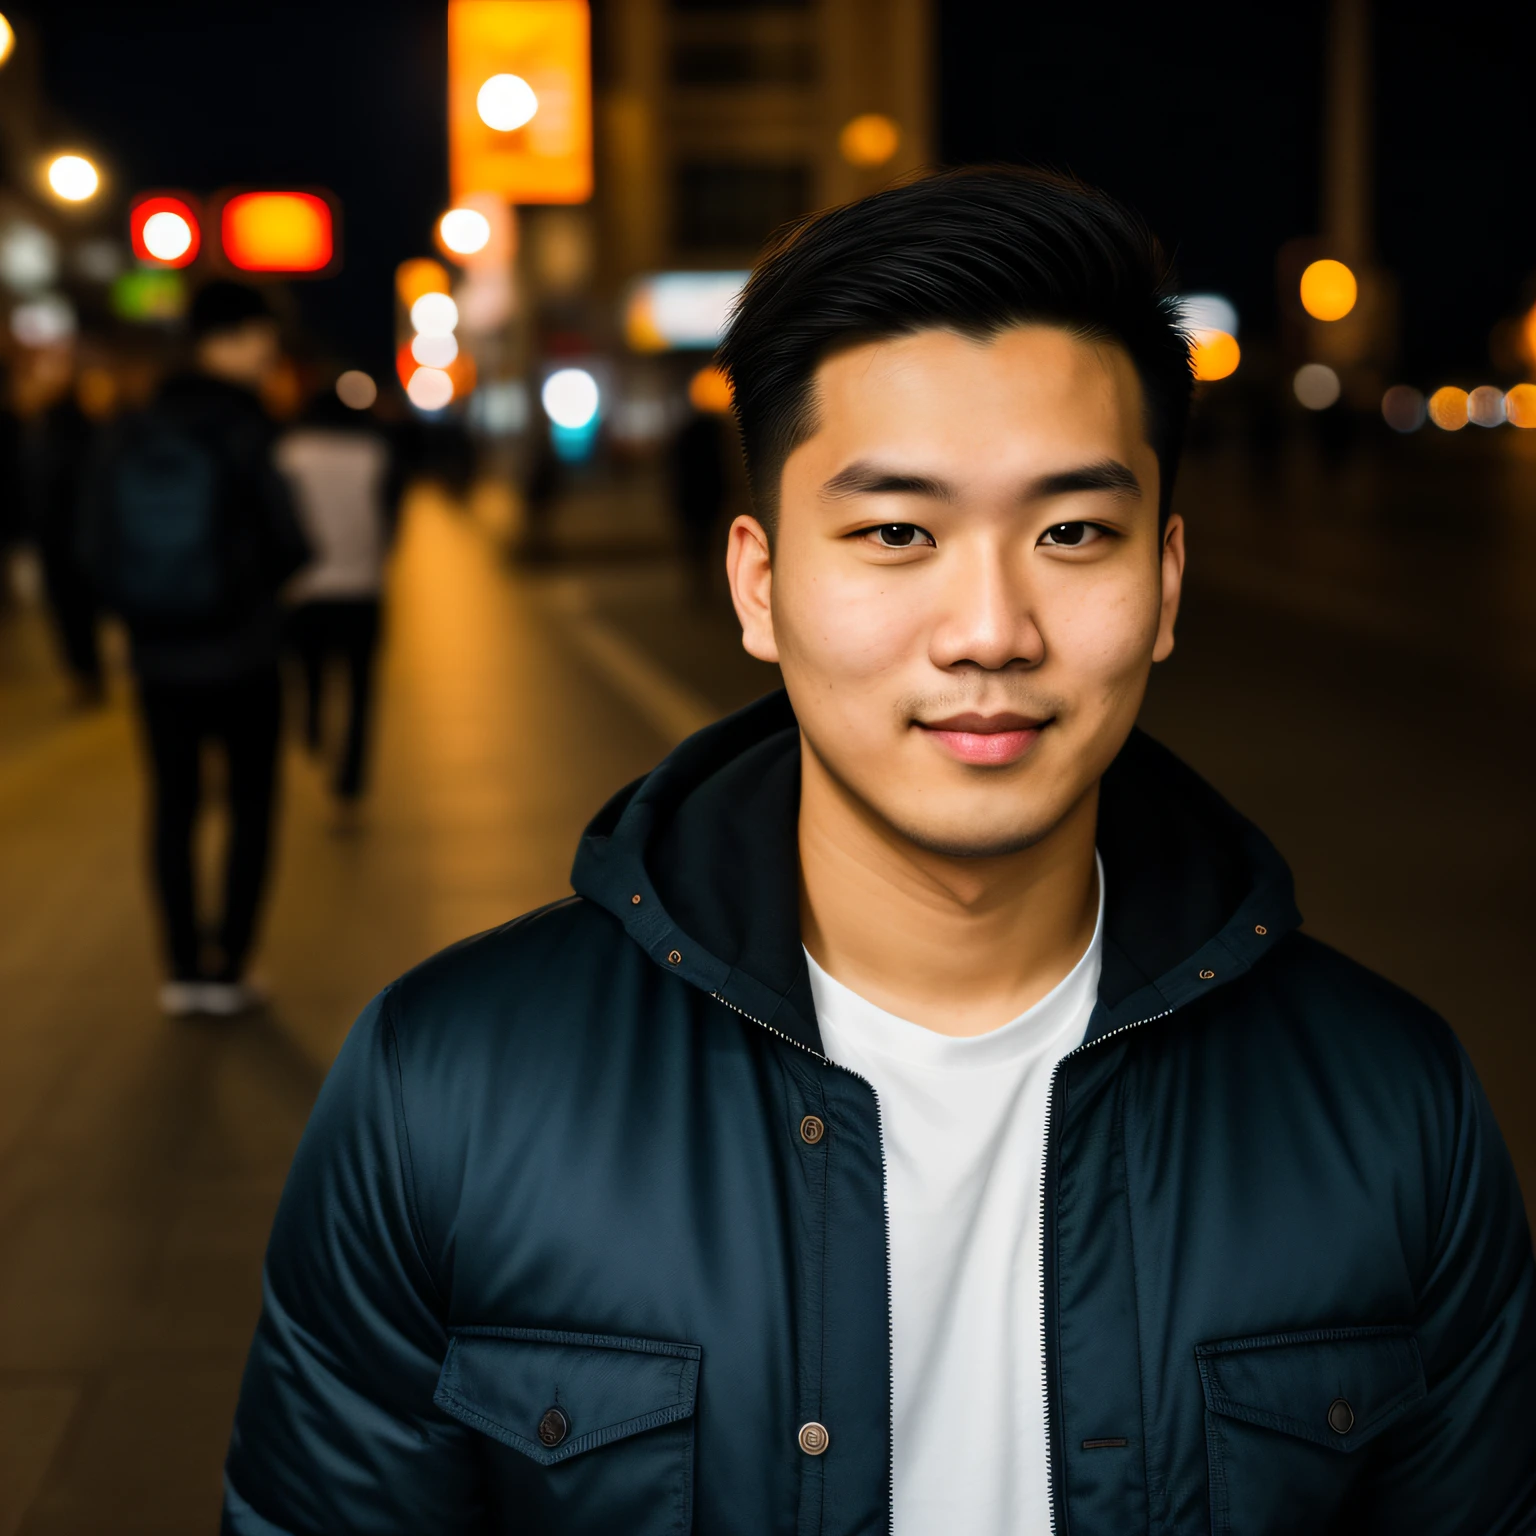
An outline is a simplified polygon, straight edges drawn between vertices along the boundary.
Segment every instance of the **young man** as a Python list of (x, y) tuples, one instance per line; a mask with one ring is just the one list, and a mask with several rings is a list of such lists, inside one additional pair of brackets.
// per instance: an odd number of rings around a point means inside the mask
[(787, 690), (695, 736), (598, 814), (577, 853), (574, 897), (428, 961), (370, 1006), (341, 1053), (298, 1155), (268, 1254), (266, 1296), (228, 1458), (227, 1528), (236, 1532), (929, 1533), (1527, 1532), (1536, 1529), (1536, 1269), (1515, 1178), (1470, 1066), (1447, 1027), (1410, 998), (1299, 932), (1288, 872), (1271, 845), (1190, 771), (1132, 728), (1151, 664), (1171, 651), (1185, 548), (1169, 495), (1191, 386), (1157, 247), (1125, 211), (1088, 189), (1036, 175), (987, 171), (921, 180), (812, 220), (779, 245), (754, 274), (725, 346), (758, 512), (731, 529), (730, 576), (748, 650), (781, 665)]
[[(269, 860), (279, 732), (279, 587), (308, 559), (308, 548), (272, 459), (272, 428), (256, 393), (278, 357), (278, 328), (262, 293), (241, 284), (216, 281), (200, 291), (191, 310), (195, 366), (167, 380), (150, 409), (121, 423), (95, 472), (85, 518), (88, 561), (100, 589), (128, 626), (152, 792), (154, 886), (163, 927), (168, 974), (159, 999), (167, 1015), (237, 1014), (259, 1001), (245, 974)], [(202, 797), (202, 751), (210, 740), (225, 754), (231, 825), (219, 922), (208, 934), (196, 911), (193, 843)]]

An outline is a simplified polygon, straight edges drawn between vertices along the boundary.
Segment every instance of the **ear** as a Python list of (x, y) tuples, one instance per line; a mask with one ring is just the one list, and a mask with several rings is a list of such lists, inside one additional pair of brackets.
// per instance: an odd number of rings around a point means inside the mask
[(1153, 662), (1161, 662), (1171, 654), (1175, 644), (1174, 631), (1180, 603), (1185, 560), (1184, 525), (1179, 514), (1172, 514), (1164, 532), (1160, 557), (1161, 573), (1161, 600), (1158, 629), (1153, 654)]
[(740, 515), (733, 522), (728, 534), (727, 571), (733, 603), (742, 631), (742, 645), (749, 654), (764, 662), (778, 663), (779, 657), (773, 626), (771, 601), (772, 583), (772, 564), (768, 536), (760, 522), (751, 515)]

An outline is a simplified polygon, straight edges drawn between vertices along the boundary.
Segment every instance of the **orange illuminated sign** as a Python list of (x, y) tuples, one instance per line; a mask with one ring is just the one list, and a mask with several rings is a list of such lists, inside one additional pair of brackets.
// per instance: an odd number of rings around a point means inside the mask
[(450, 183), (453, 199), (489, 192), (513, 203), (580, 203), (591, 197), (593, 177), (589, 7), (584, 0), (449, 0), (448, 26)]
[(290, 191), (253, 191), (234, 194), (223, 204), (220, 221), (222, 247), (227, 261), (238, 270), (256, 273), (318, 274), (331, 268), (335, 255), (335, 235), (332, 208), (327, 199), (313, 193)]
[(130, 210), (130, 243), (134, 255), (139, 261), (167, 268), (184, 268), (196, 259), (201, 245), (200, 221), (188, 199), (168, 194), (150, 194), (137, 199)]

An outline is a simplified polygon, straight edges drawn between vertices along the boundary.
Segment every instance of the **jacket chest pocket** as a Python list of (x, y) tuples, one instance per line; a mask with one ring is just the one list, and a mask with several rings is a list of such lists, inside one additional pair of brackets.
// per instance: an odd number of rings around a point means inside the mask
[(1325, 1329), (1208, 1343), (1195, 1347), (1205, 1398), (1212, 1536), (1306, 1536), (1329, 1527), (1361, 1471), (1360, 1451), (1427, 1392), (1418, 1348), (1407, 1328), (1376, 1327)]
[(674, 1536), (691, 1531), (694, 1416), (701, 1349), (698, 1345), (554, 1331), (488, 1327), (454, 1329), (433, 1400), (444, 1411), (486, 1437), (487, 1480), (496, 1529), (587, 1536), (623, 1531), (628, 1536)]

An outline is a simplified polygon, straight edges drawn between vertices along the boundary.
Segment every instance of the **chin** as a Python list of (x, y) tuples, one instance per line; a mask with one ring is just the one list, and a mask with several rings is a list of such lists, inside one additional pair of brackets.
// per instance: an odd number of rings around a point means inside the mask
[(1054, 824), (1005, 825), (929, 824), (888, 816), (888, 823), (908, 842), (928, 852), (948, 858), (965, 859), (1001, 858), (1019, 853), (1040, 843), (1054, 830)]

